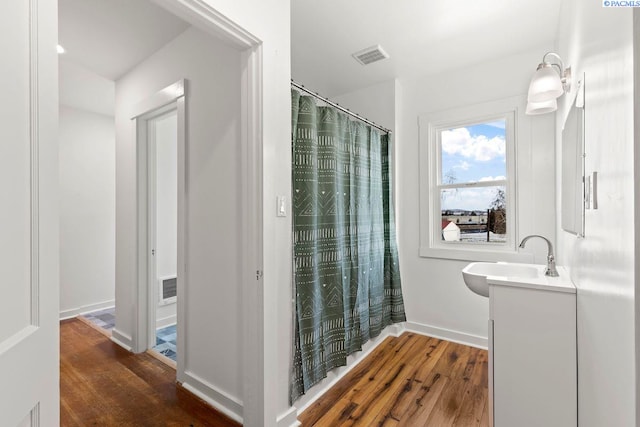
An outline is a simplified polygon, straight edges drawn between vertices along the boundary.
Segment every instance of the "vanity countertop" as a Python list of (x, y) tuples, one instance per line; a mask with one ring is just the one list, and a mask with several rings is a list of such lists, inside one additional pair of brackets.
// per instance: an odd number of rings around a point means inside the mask
[(540, 273), (538, 277), (530, 278), (507, 277), (497, 276), (487, 276), (487, 283), (491, 286), (505, 286), (544, 290), (553, 292), (576, 293), (576, 288), (570, 279), (568, 271), (563, 267), (556, 267), (560, 277), (550, 277), (544, 275), (546, 265), (532, 265), (539, 269)]

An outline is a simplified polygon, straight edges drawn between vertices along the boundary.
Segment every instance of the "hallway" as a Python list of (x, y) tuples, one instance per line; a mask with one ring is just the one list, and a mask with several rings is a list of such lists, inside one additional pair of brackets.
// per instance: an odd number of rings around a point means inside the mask
[(95, 329), (76, 319), (60, 322), (60, 364), (61, 426), (147, 426), (151, 427), (170, 426), (187, 426), (234, 427), (239, 425), (218, 412), (175, 384), (175, 370), (147, 354), (132, 354), (119, 347)]

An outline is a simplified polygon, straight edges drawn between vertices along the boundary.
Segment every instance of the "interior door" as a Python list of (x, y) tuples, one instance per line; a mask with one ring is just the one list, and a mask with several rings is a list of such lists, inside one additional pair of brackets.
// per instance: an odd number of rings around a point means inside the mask
[(0, 1), (1, 54), (0, 73), (0, 178), (0, 358), (0, 426), (59, 426), (58, 283), (58, 253), (57, 170), (58, 156), (57, 133), (57, 2), (53, 0)]
[(177, 298), (165, 301), (160, 284), (163, 279), (177, 278), (177, 240), (178, 230), (177, 226), (178, 146), (178, 136), (177, 103), (174, 102), (164, 107), (147, 119), (148, 185), (148, 237), (152, 255), (149, 259), (149, 315), (149, 348), (156, 346), (156, 333), (158, 328), (177, 323)]

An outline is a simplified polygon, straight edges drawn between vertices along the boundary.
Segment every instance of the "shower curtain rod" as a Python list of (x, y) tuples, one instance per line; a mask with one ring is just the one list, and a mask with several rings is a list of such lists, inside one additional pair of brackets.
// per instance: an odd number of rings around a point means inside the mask
[(327, 98), (323, 97), (317, 93), (315, 93), (310, 90), (306, 88), (302, 84), (295, 82), (292, 78), (291, 85), (296, 88), (301, 90), (313, 96), (331, 106), (361, 121), (386, 133), (391, 134), (392, 131), (382, 126), (378, 125), (372, 121), (365, 118), (343, 107), (336, 103), (331, 101)]

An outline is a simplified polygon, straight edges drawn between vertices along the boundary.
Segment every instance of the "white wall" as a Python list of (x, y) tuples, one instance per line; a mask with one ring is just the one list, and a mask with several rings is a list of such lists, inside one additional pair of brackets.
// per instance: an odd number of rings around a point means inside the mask
[(190, 28), (116, 82), (116, 183), (117, 193), (116, 226), (116, 332), (119, 337), (133, 337), (135, 328), (136, 258), (136, 148), (133, 125), (130, 119), (132, 107), (167, 86), (183, 78), (187, 80), (186, 125), (187, 141), (186, 178), (187, 191), (186, 270), (186, 297), (184, 301), (186, 336), (181, 337), (186, 349), (179, 367), (178, 377), (193, 384), (198, 383), (219, 400), (224, 399), (223, 405), (242, 412), (242, 388), (240, 367), (241, 319), (240, 300), (239, 208), (240, 92), (240, 57), (237, 51), (196, 29)]
[[(393, 131), (395, 129), (396, 113), (395, 99), (396, 97), (396, 79), (385, 81), (360, 89), (347, 93), (333, 96), (329, 96), (331, 100), (359, 115)], [(311, 83), (301, 82), (304, 84), (313, 84)]]
[[(627, 8), (603, 8), (601, 3), (567, 0), (563, 6), (559, 29), (558, 46), (560, 54), (576, 76), (585, 73), (585, 148), (587, 173), (598, 171), (599, 210), (586, 210), (584, 240), (562, 232), (558, 223), (559, 263), (569, 266), (572, 279), (577, 286), (579, 393), (579, 418), (581, 426), (635, 426), (634, 291), (634, 204), (633, 75), (632, 10)], [(558, 135), (568, 110), (564, 98), (557, 115), (557, 129)], [(558, 179), (557, 187), (559, 192), (562, 184)]]
[(59, 115), (60, 237), (60, 317), (64, 318), (113, 305), (115, 280), (115, 126), (113, 117), (61, 105)]
[(70, 107), (113, 117), (114, 113), (115, 83), (95, 73), (67, 60), (61, 55), (59, 62), (59, 103)]
[[(178, 180), (177, 169), (178, 146), (177, 141), (177, 114), (175, 111), (168, 115), (160, 117), (153, 121), (155, 139), (156, 169), (156, 277), (159, 279), (177, 276), (177, 184)], [(177, 307), (176, 303), (160, 305), (158, 297), (158, 305), (156, 309), (156, 329), (176, 323)], [(157, 295), (161, 297), (158, 282)]]
[(259, 363), (263, 376), (258, 382), (262, 388), (251, 398), (259, 401), (259, 419), (254, 419), (252, 414), (245, 422), (253, 426), (289, 426), (295, 419), (295, 412), (288, 406), (288, 389), (292, 340), (291, 279), (291, 217), (279, 218), (275, 215), (276, 195), (289, 195), (291, 186), (291, 109), (290, 86), (291, 69), (290, 58), (290, 2), (278, 0), (203, 0), (223, 15), (261, 40), (262, 46), (263, 121), (262, 125), (263, 161), (263, 222), (264, 274), (262, 282), (263, 329), (264, 339), (260, 344), (264, 349), (264, 357)]
[[(466, 342), (486, 343), (489, 300), (470, 292), (462, 280), (461, 269), (469, 262), (419, 257), (420, 210), (419, 205), (419, 143), (417, 119), (421, 114), (481, 103), (525, 94), (532, 74), (544, 53), (551, 49), (542, 45), (539, 49), (441, 74), (414, 79), (400, 79), (400, 89), (398, 95), (399, 124), (396, 133), (396, 196), (399, 250), (403, 288), (408, 326), (420, 331)], [(555, 241), (554, 131), (552, 115), (531, 117), (531, 147), (520, 143), (517, 148), (518, 240), (529, 234), (541, 234)], [(544, 242), (531, 241), (526, 250), (535, 252), (535, 263), (545, 263), (546, 249)]]

